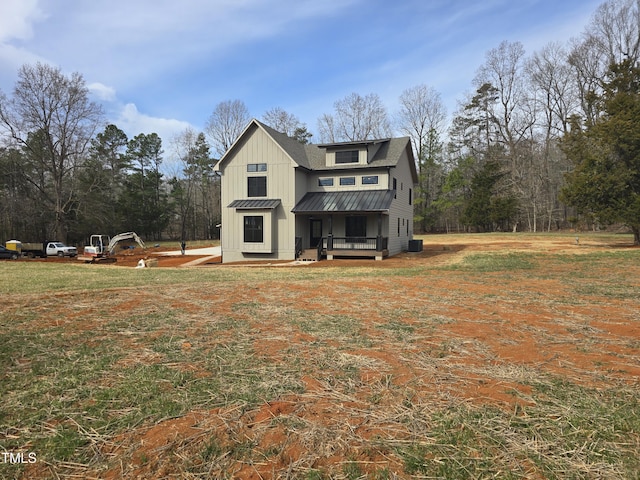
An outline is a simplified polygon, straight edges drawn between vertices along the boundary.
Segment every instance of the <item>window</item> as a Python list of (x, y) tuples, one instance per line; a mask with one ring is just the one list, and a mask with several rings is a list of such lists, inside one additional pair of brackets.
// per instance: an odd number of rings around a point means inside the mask
[(359, 161), (359, 154), (358, 150), (352, 150), (350, 151), (339, 151), (335, 153), (335, 164), (358, 163)]
[(366, 237), (366, 216), (349, 216), (345, 218), (345, 233), (346, 237)]
[(254, 164), (248, 164), (247, 167), (247, 172), (266, 172), (267, 170), (267, 164), (265, 163), (258, 163)]
[(249, 243), (263, 243), (263, 216), (244, 216), (244, 242)]
[(248, 197), (267, 197), (266, 177), (262, 176), (260, 177), (248, 177)]
[(393, 183), (394, 199), (397, 198), (397, 193), (396, 195), (397, 187), (397, 182), (396, 178), (393, 178)]
[(340, 180), (340, 185), (343, 186), (348, 186), (355, 185), (355, 177), (341, 177)]
[(318, 183), (319, 186), (333, 186), (334, 184), (334, 179), (332, 178), (319, 178)]
[(409, 190), (409, 205), (412, 205), (412, 195), (413, 193), (411, 187)]
[(362, 179), (362, 184), (365, 185), (369, 185), (378, 184), (378, 176), (376, 175), (374, 176), (363, 176)]

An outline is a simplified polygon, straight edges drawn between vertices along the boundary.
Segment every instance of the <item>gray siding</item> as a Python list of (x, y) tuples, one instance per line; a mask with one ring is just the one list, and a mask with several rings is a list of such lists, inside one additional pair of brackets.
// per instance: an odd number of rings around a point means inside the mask
[(392, 187), (393, 178), (396, 178), (397, 189), (396, 190), (396, 197), (392, 203), (389, 214), (389, 242), (388, 246), (390, 255), (394, 255), (399, 253), (408, 249), (408, 241), (413, 238), (413, 202), (415, 198), (415, 188), (409, 166), (409, 159), (405, 151), (401, 159), (396, 167), (390, 170), (390, 184)]

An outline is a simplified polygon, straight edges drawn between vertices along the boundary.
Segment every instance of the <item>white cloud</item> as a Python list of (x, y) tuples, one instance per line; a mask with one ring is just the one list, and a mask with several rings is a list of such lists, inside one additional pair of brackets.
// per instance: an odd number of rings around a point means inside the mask
[(118, 117), (112, 122), (121, 129), (131, 138), (141, 133), (148, 134), (154, 133), (158, 134), (161, 138), (165, 147), (178, 135), (188, 128), (194, 128), (189, 122), (173, 119), (153, 117), (140, 112), (134, 103), (127, 103), (120, 111)]
[(0, 6), (0, 44), (10, 39), (29, 39), (33, 34), (32, 23), (44, 19), (44, 15), (38, 6), (38, 0), (3, 0)]
[(114, 88), (110, 87), (99, 82), (95, 82), (87, 85), (88, 90), (100, 100), (110, 102), (114, 101), (116, 98), (116, 92)]
[(44, 60), (29, 50), (11, 43), (15, 41), (25, 41), (33, 37), (33, 24), (47, 18), (38, 6), (38, 0), (1, 0), (0, 5), (0, 89), (9, 89), (19, 67), (25, 63), (31, 63)]

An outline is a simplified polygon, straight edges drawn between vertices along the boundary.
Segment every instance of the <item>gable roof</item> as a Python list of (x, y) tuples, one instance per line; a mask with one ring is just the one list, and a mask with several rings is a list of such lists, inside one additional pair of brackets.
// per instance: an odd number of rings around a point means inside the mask
[[(308, 144), (304, 145), (283, 133), (279, 132), (256, 119), (252, 119), (230, 148), (225, 153), (215, 167), (217, 171), (228, 159), (251, 129), (258, 128), (264, 131), (287, 155), (296, 165), (307, 170), (313, 171), (366, 169), (379, 167), (383, 168), (396, 167), (402, 156), (403, 152), (407, 153), (411, 172), (414, 183), (418, 183), (418, 178), (413, 151), (409, 137), (392, 138), (351, 142), (343, 142), (320, 144)], [(351, 146), (373, 145), (381, 144), (367, 165), (344, 164), (330, 167), (326, 167), (326, 150)]]

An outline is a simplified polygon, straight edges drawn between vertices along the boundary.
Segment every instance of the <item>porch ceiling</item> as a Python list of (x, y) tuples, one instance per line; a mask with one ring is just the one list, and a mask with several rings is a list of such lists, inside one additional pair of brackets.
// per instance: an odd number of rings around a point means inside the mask
[(372, 213), (377, 212), (388, 213), (393, 197), (393, 190), (364, 190), (362, 191), (315, 192), (309, 192), (300, 200), (292, 210), (293, 213), (317, 214), (324, 213)]

